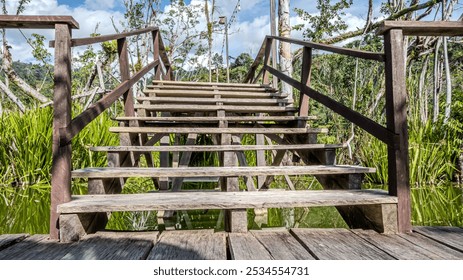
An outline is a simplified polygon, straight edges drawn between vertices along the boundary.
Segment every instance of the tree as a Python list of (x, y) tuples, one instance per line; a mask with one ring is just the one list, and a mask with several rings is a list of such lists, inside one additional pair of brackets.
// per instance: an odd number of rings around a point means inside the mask
[[(290, 12), (290, 0), (279, 0), (278, 10), (279, 20), (279, 32), (281, 37), (291, 37)], [(293, 69), (292, 68), (292, 58), (291, 47), (290, 43), (284, 42), (280, 42), (280, 53), (279, 51), (280, 59), (280, 68), (283, 74), (290, 76), (292, 76)], [(293, 98), (292, 87), (287, 84), (283, 82), (282, 85), (282, 93), (287, 96), (290, 103), (293, 103)]]

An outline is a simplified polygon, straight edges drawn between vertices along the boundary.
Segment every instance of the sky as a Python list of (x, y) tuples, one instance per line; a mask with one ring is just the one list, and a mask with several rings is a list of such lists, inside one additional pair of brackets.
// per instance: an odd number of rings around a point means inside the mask
[[(87, 37), (96, 30), (95, 28), (98, 24), (98, 34), (111, 34), (115, 32), (111, 19), (117, 24), (124, 19), (124, 9), (123, 0), (31, 0), (23, 14), (32, 15), (71, 15), (80, 23), (80, 30), (73, 30), (73, 37)], [(247, 52), (254, 56), (258, 51), (265, 36), (270, 33), (269, 20), (269, 0), (240, 0), (240, 9), (236, 16), (236, 21), (232, 23), (229, 32), (229, 42), (230, 56), (235, 57), (243, 52)], [(28, 62), (33, 61), (31, 54), (31, 48), (26, 44), (23, 36), (18, 31), (8, 30), (7, 39), (12, 47), (13, 59)], [(347, 10), (344, 18), (351, 31), (362, 27), (366, 18), (367, 8), (364, 1), (356, 0), (351, 8)], [(294, 8), (301, 8), (311, 13), (315, 13), (315, 0), (291, 0), (291, 25), (302, 23), (301, 19), (297, 17)], [(238, 0), (215, 0), (218, 7), (218, 14), (226, 16), (230, 18)], [(214, 52), (223, 53), (223, 34), (214, 34)], [(29, 37), (31, 33), (39, 33), (45, 35), (48, 40), (53, 40), (54, 34), (52, 30), (23, 30), (24, 34)], [(9, 13), (13, 14), (18, 4), (18, 0), (7, 1)], [(204, 3), (204, 0), (185, 0), (186, 5)], [(292, 38), (302, 39), (302, 32), (292, 31)], [(171, 2), (162, 0), (160, 8), (164, 8)], [(205, 19), (202, 15), (200, 26), (205, 26)], [(379, 14), (379, 5), (375, 6), (375, 14)], [(375, 0), (376, 4), (381, 1)]]

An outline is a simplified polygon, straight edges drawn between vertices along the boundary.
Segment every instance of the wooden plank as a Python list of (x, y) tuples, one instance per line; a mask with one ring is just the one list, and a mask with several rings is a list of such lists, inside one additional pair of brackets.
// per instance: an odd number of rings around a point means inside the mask
[[(307, 47), (303, 47), (303, 53), (301, 75), (301, 84), (305, 85), (310, 88), (311, 77), (312, 63), (312, 49)], [(308, 96), (304, 94), (300, 94), (299, 101), (299, 116), (307, 116), (309, 111), (309, 98)]]
[(324, 149), (335, 149), (344, 148), (347, 146), (343, 144), (290, 144), (286, 145), (201, 145), (189, 145), (167, 146), (110, 146), (90, 147), (90, 151), (101, 152), (151, 152), (168, 151), (172, 152), (176, 151), (179, 152), (190, 151), (195, 152), (206, 151), (210, 152), (217, 151), (254, 151), (277, 150), (301, 150)]
[(307, 128), (309, 127), (301, 128), (242, 128), (236, 127), (228, 128), (206, 127), (110, 127), (109, 130), (110, 132), (121, 133), (179, 133), (188, 134), (192, 133), (199, 134), (220, 134), (224, 133), (231, 134), (311, 134), (326, 133), (329, 131), (325, 128)]
[(315, 116), (300, 117), (296, 116), (232, 116), (216, 117), (212, 116), (204, 117), (148, 117), (128, 117), (125, 116), (121, 117), (117, 117), (116, 120), (119, 121), (129, 121), (136, 120), (146, 122), (183, 122), (217, 122), (221, 121), (236, 122), (254, 122), (258, 121), (271, 122), (284, 122), (297, 120), (300, 121), (314, 120), (319, 119)]
[(215, 87), (220, 90), (223, 87), (232, 87), (253, 88), (267, 88), (267, 86), (265, 85), (254, 84), (242, 83), (224, 83), (208, 82), (204, 82), (182, 81), (172, 81), (158, 80), (154, 80), (153, 82), (153, 86), (159, 85), (162, 86), (202, 86)]
[[(154, 94), (159, 97), (170, 97), (168, 96), (175, 97), (208, 97), (217, 95), (213, 91), (199, 90), (190, 90), (188, 91), (180, 89), (181, 90), (161, 90), (145, 89), (144, 92), (146, 95)], [(274, 93), (262, 92), (237, 91), (236, 91), (224, 91), (217, 93), (223, 98), (265, 98), (278, 97), (279, 95)]]
[(432, 239), (458, 251), (463, 252), (463, 228), (449, 227), (413, 227), (413, 231)]
[(267, 36), (267, 38), (272, 38), (280, 41), (287, 42), (298, 45), (311, 48), (330, 52), (364, 59), (379, 61), (380, 62), (385, 61), (385, 57), (383, 53), (379, 53), (359, 50), (339, 47), (332, 45), (317, 43), (284, 37), (272, 36)]
[(304, 244), (305, 248), (309, 250), (316, 259), (325, 260), (385, 260), (394, 259), (390, 255), (374, 246), (350, 231), (346, 229), (291, 229), (291, 231), (300, 242)]
[(438, 259), (448, 260), (455, 259), (463, 259), (463, 253), (459, 251), (453, 249), (443, 244), (425, 236), (421, 234), (417, 233), (413, 233), (409, 234), (401, 234), (400, 237), (405, 239), (410, 242), (414, 244), (414, 246), (424, 248), (422, 249), (430, 251), (438, 256)]
[(194, 105), (172, 104), (146, 105), (144, 104), (134, 104), (135, 109), (143, 109), (151, 111), (157, 111), (180, 112), (211, 112), (221, 110), (228, 112), (253, 113), (259, 112), (272, 113), (297, 112), (297, 108), (292, 107), (276, 106), (245, 106), (223, 105)]
[(262, 94), (266, 93), (277, 94), (277, 90), (267, 87), (233, 87), (232, 84), (228, 84), (231, 86), (217, 88), (213, 86), (187, 85), (188, 86), (180, 85), (169, 85), (167, 86), (149, 85), (145, 89), (149, 91), (160, 92), (188, 92), (186, 93), (193, 92), (217, 92), (221, 94), (226, 93), (247, 93)]
[(260, 231), (252, 231), (252, 233), (257, 240), (263, 245), (271, 255), (273, 259), (278, 260), (312, 260), (316, 259), (294, 238), (287, 230), (264, 230)]
[(463, 36), (463, 22), (459, 21), (384, 21), (378, 29), (377, 32), (378, 35), (383, 35), (392, 29), (399, 29), (403, 31), (403, 35), (412, 36)]
[(155, 243), (160, 232), (100, 232), (84, 237), (81, 241), (74, 243), (67, 253), (61, 258), (64, 260), (137, 260), (146, 259), (151, 249)]
[(59, 259), (66, 254), (71, 247), (71, 244), (67, 243), (61, 243), (55, 240), (50, 240), (47, 235), (33, 235), (16, 244), (5, 249), (0, 252), (0, 260), (55, 260)]
[[(426, 260), (430, 259), (434, 260), (441, 259), (458, 259), (457, 254), (463, 257), (463, 254), (454, 250), (455, 254), (449, 254), (448, 250), (442, 250), (442, 248), (437, 247), (438, 244), (432, 244), (431, 240), (426, 243), (421, 242), (419, 240), (416, 236), (417, 234), (394, 234), (390, 235), (384, 234), (380, 234), (374, 231), (355, 230), (353, 232), (364, 239), (387, 253), (397, 259), (402, 260)], [(419, 246), (416, 241), (420, 242), (420, 245), (426, 245), (424, 246)], [(410, 242), (410, 240), (414, 241), (416, 242)]]
[(232, 98), (221, 98), (217, 99), (210, 97), (212, 98), (204, 98), (192, 97), (194, 98), (186, 97), (138, 97), (137, 100), (142, 101), (148, 101), (154, 104), (176, 103), (185, 104), (216, 104), (217, 102), (221, 102), (225, 104), (234, 105), (247, 104), (254, 105), (267, 105), (282, 104), (287, 103), (288, 99), (264, 98), (257, 99), (251, 98), (246, 99)]
[[(130, 68), (128, 48), (128, 43), (125, 37), (117, 39), (117, 45), (119, 60), (119, 69), (122, 81), (130, 80)], [(135, 116), (134, 105), (134, 99), (131, 86), (123, 95), (124, 105), (124, 112), (125, 116)]]
[(231, 259), (236, 260), (273, 260), (272, 255), (268, 251), (255, 237), (252, 233), (248, 232), (249, 233), (229, 233), (228, 239)]
[(292, 191), (270, 192), (200, 192), (155, 192), (144, 194), (87, 195), (77, 195), (72, 197), (72, 201), (58, 206), (59, 213), (78, 213), (101, 212), (124, 211), (142, 211), (175, 210), (218, 209), (275, 208), (309, 207), (326, 206), (361, 205), (388, 203), (396, 203), (397, 199), (387, 195), (387, 193), (381, 191), (363, 190), (339, 191), (328, 190), (318, 191)]
[(383, 126), (353, 110), (329, 97), (309, 87), (271, 67), (265, 66), (269, 72), (300, 91), (300, 92), (319, 102), (336, 113), (339, 114), (345, 118), (388, 145), (393, 145), (398, 135)]
[(34, 29), (54, 29), (56, 24), (63, 24), (67, 25), (71, 28), (75, 29), (79, 29), (79, 25), (77, 21), (71, 16), (62, 16), (58, 15), (54, 16), (47, 16), (39, 15), (41, 16), (31, 15), (0, 15), (0, 28), (11, 28), (18, 29), (16, 28), (27, 29), (27, 28)]
[[(25, 238), (29, 236), (26, 234), (3, 234), (5, 235), (0, 235), (0, 251), (25, 239)], [(0, 254), (1, 256), (1, 251)]]
[(385, 73), (386, 79), (385, 88), (386, 86), (386, 116), (387, 130), (398, 136), (393, 138), (393, 142), (388, 144), (388, 188), (391, 195), (397, 196), (399, 200), (398, 207), (398, 231), (404, 233), (412, 231), (411, 218), (411, 203), (409, 169), (409, 154), (408, 143), (407, 98), (406, 80), (405, 76), (406, 68), (403, 37), (401, 30), (397, 29), (392, 29), (385, 34), (384, 39), (384, 47), (386, 55)]
[(168, 168), (160, 167), (160, 168), (118, 167), (90, 167), (72, 171), (73, 178), (110, 178), (133, 177), (218, 177), (216, 176), (225, 177), (250, 176), (269, 175), (320, 175), (324, 174), (328, 175), (353, 174), (374, 173), (376, 169), (366, 167), (342, 165), (334, 165), (330, 166), (320, 165), (311, 165), (309, 166), (276, 166), (248, 167), (236, 166), (214, 167), (190, 167)]
[(226, 237), (225, 233), (214, 233), (213, 231), (205, 230), (200, 230), (198, 231), (176, 231), (174, 232), (164, 231), (161, 235), (158, 241), (153, 248), (147, 258), (149, 260), (227, 260), (226, 247)]

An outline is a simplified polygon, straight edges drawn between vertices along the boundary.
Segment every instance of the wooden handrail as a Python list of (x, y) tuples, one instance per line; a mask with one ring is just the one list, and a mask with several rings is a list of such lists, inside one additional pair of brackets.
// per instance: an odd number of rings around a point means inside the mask
[(65, 24), (74, 29), (79, 29), (79, 25), (77, 21), (71, 16), (59, 16), (51, 15), (53, 16), (35, 15), (0, 15), (0, 28), (11, 28), (18, 29), (16, 28), (31, 29), (54, 29), (56, 24)]
[(384, 21), (378, 29), (377, 32), (378, 35), (382, 35), (392, 29), (398, 29), (402, 30), (403, 35), (414, 36), (463, 36), (463, 22), (461, 21), (398, 21)]

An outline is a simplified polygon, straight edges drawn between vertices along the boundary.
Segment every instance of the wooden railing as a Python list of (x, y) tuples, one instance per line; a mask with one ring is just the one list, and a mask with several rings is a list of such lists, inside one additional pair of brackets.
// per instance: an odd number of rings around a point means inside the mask
[[(263, 84), (269, 84), (269, 74), (273, 74), (273, 79), (277, 79), (288, 84), (300, 92), (299, 109), (299, 116), (307, 116), (309, 111), (309, 97), (337, 113), (383, 142), (387, 144), (388, 148), (389, 179), (388, 184), (390, 195), (398, 197), (398, 228), (400, 232), (411, 232), (410, 191), (409, 180), (408, 147), (407, 110), (405, 80), (405, 66), (403, 48), (403, 35), (400, 29), (389, 29), (384, 34), (385, 54), (357, 50), (275, 36), (267, 36), (253, 64), (245, 79), (244, 83), (255, 83), (262, 77)], [(386, 127), (340, 103), (328, 96), (310, 87), (312, 60), (312, 53), (313, 49), (369, 60), (377, 61), (385, 64), (386, 88), (386, 109), (387, 123)], [(297, 80), (272, 67), (269, 63), (272, 44), (277, 40), (298, 45), (303, 47), (301, 80)], [(260, 72), (256, 75), (257, 68), (263, 64)]]
[[(52, 164), (51, 185), (51, 202), (50, 235), (51, 239), (59, 239), (57, 205), (67, 202), (71, 200), (71, 172), (72, 168), (71, 159), (72, 150), (71, 141), (80, 131), (121, 97), (124, 101), (124, 111), (126, 116), (134, 116), (134, 106), (133, 95), (131, 91), (132, 86), (151, 70), (155, 68), (155, 79), (171, 80), (172, 76), (171, 66), (160, 35), (159, 28), (151, 27), (130, 32), (95, 37), (72, 39), (72, 29), (79, 29), (78, 23), (71, 16), (0, 16), (0, 28), (6, 28), (55, 29), (55, 40), (50, 42), (50, 46), (55, 48), (53, 116)], [(72, 86), (71, 77), (71, 48), (81, 46), (106, 42), (117, 40), (119, 67), (122, 82), (113, 90), (88, 108), (75, 118), (71, 119), (71, 90)], [(153, 61), (131, 76), (130, 74), (129, 53), (127, 41), (127, 37), (151, 33), (153, 42)]]

